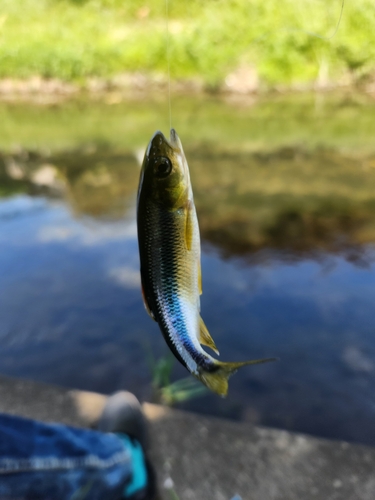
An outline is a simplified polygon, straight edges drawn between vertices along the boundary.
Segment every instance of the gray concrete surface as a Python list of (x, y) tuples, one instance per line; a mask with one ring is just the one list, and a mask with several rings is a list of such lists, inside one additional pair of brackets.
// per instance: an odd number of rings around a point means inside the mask
[[(174, 499), (168, 488), (173, 487), (180, 500), (229, 500), (236, 494), (240, 494), (243, 500), (375, 500), (375, 449), (362, 446), (313, 438), (284, 431), (255, 427), (249, 424), (210, 418), (148, 404), (144, 404), (145, 413), (149, 420), (153, 443), (152, 458), (157, 470), (164, 500)], [(22, 380), (0, 377), (0, 411), (34, 418), (80, 426), (94, 426), (107, 397), (98, 394), (64, 389)]]

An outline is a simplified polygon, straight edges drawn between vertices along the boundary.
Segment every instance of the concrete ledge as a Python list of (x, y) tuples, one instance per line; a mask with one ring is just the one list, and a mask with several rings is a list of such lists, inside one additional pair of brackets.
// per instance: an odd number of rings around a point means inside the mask
[[(237, 493), (245, 500), (375, 500), (375, 449), (347, 443), (324, 440), (277, 430), (256, 427), (246, 424), (211, 418), (148, 404), (144, 404), (145, 413), (149, 420), (153, 442), (152, 458), (157, 471), (165, 500), (172, 498), (163, 486), (172, 484), (180, 500), (229, 500)], [(48, 421), (53, 421), (79, 426), (93, 426), (101, 412), (106, 399), (103, 395), (80, 391), (75, 391), (22, 380), (0, 377), (0, 411)]]

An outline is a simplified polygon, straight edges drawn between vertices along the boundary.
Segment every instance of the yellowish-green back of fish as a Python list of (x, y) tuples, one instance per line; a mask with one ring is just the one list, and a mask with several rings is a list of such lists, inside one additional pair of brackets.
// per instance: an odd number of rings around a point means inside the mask
[(263, 359), (253, 360), (241, 362), (224, 362), (216, 361), (218, 368), (217, 370), (213, 372), (201, 371), (197, 377), (199, 380), (211, 390), (223, 397), (227, 396), (228, 388), (228, 378), (232, 375), (240, 368), (247, 365), (258, 364), (269, 362), (278, 360), (276, 358), (265, 358)]

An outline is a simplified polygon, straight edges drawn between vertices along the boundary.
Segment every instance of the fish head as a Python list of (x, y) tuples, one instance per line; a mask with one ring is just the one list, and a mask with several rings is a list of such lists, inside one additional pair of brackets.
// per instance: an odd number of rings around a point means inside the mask
[(152, 198), (155, 203), (171, 210), (178, 209), (184, 206), (190, 197), (191, 189), (189, 171), (187, 163), (181, 142), (175, 130), (171, 128), (170, 135), (170, 140), (166, 139), (162, 132), (158, 131), (152, 137), (146, 151), (142, 166), (138, 194), (138, 201), (141, 191), (143, 191)]

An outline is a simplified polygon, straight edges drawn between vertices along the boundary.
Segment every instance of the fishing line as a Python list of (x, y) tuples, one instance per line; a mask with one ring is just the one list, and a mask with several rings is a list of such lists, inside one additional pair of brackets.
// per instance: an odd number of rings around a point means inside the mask
[[(173, 128), (172, 127), (172, 114), (171, 91), (171, 86), (170, 63), (170, 41), (169, 18), (169, 0), (165, 0), (166, 29), (166, 52), (167, 64), (168, 86), (168, 91), (167, 89), (168, 97), (169, 119), (169, 129)], [(276, 31), (297, 32), (301, 32), (313, 37), (318, 38), (324, 41), (329, 41), (335, 37), (339, 29), (342, 20), (345, 3), (345, 0), (342, 0), (341, 5), (339, 16), (337, 23), (333, 32), (330, 36), (323, 36), (316, 33), (298, 28), (282, 28)], [(267, 36), (267, 33), (256, 38), (251, 42), (253, 43), (259, 41)]]
[(287, 31), (301, 31), (311, 36), (327, 41), (331, 40), (337, 33), (342, 19), (345, 2), (345, 0), (342, 0), (340, 12), (339, 16), (338, 21), (334, 30), (333, 34), (327, 37), (309, 31), (298, 29), (290, 29)]
[(171, 88), (170, 65), (170, 43), (169, 20), (169, 0), (165, 0), (166, 18), (166, 43), (167, 61), (168, 83), (168, 90), (169, 112), (169, 129), (173, 128), (172, 127), (172, 117), (171, 94)]

